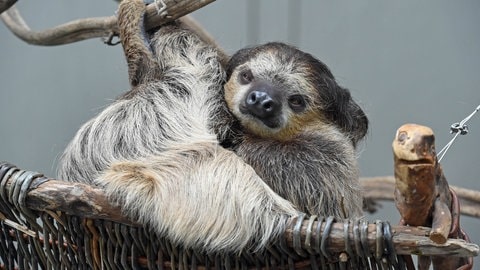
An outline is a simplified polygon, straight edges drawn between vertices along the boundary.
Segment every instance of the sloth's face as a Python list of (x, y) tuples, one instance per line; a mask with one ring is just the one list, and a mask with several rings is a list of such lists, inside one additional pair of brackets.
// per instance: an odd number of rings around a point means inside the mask
[(358, 105), (351, 99), (349, 91), (337, 85), (333, 76), (327, 66), (310, 55), (290, 46), (280, 43), (269, 43), (264, 45), (240, 50), (231, 58), (227, 67), (227, 74), (228, 80), (225, 86), (225, 98), (230, 110), (240, 121), (246, 131), (261, 137), (288, 140), (303, 132), (320, 128), (326, 125), (334, 125), (351, 138), (354, 144), (366, 134), (368, 121), (365, 115)]
[(313, 110), (314, 104), (311, 96), (303, 85), (303, 79), (301, 76), (284, 72), (273, 65), (267, 65), (255, 61), (251, 61), (236, 68), (232, 74), (230, 79), (225, 86), (225, 96), (228, 106), (231, 111), (240, 121), (245, 128), (252, 133), (262, 137), (274, 137), (280, 139), (287, 139), (297, 133), (311, 123), (320, 121), (322, 118), (320, 114)]
[(225, 87), (225, 98), (230, 110), (240, 121), (242, 125), (249, 132), (259, 136), (287, 140), (309, 127), (321, 124), (325, 121), (320, 111), (316, 109), (317, 105), (318, 94), (306, 77), (309, 68), (299, 64), (295, 58), (287, 59), (281, 54), (285, 51), (274, 48), (257, 47), (258, 52), (253, 57), (233, 68)]

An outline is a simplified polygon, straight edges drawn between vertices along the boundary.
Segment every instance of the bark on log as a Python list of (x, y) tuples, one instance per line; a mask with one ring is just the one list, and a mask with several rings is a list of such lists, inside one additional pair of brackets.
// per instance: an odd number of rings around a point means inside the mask
[[(107, 37), (118, 33), (117, 20), (115, 16), (82, 19), (73, 21), (42, 31), (36, 32), (31, 30), (15, 7), (11, 7), (10, 9), (0, 15), (5, 24), (15, 35), (29, 44), (49, 46), (66, 44), (92, 38)], [(216, 0), (186, 0), (182, 1), (170, 0), (163, 0), (167, 8), (159, 14), (155, 4), (151, 4), (147, 6), (146, 23), (146, 28), (151, 29), (186, 15)]]

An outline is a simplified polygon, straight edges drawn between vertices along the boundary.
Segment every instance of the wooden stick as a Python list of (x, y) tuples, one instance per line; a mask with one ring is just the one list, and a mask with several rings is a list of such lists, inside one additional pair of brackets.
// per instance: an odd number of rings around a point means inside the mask
[(448, 238), (449, 233), (451, 228), (452, 220), (450, 209), (446, 204), (441, 201), (442, 200), (436, 199), (433, 206), (433, 211), (432, 230), (429, 237), (433, 241), (437, 243), (445, 243)]
[[(42, 31), (36, 32), (31, 30), (25, 22), (18, 11), (15, 7), (11, 7), (10, 9), (0, 15), (5, 24), (15, 35), (29, 44), (49, 46), (66, 44), (88, 39), (102, 37), (107, 37), (118, 33), (117, 20), (115, 16), (82, 19), (73, 21)], [(167, 9), (159, 14), (155, 4), (147, 5), (146, 22), (147, 29), (151, 29), (176, 19), (192, 12), (216, 0), (185, 0), (181, 1), (171, 0), (164, 0)]]

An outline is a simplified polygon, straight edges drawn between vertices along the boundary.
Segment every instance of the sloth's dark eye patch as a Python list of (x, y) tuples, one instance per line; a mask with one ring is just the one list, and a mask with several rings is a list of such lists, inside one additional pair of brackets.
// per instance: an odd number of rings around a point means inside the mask
[(246, 70), (241, 71), (239, 75), (239, 80), (240, 84), (244, 84), (243, 85), (251, 83), (253, 81), (254, 77), (250, 69), (246, 69)]
[(295, 112), (299, 113), (304, 111), (306, 107), (306, 103), (305, 98), (301, 95), (293, 95), (288, 98), (288, 103), (290, 108)]

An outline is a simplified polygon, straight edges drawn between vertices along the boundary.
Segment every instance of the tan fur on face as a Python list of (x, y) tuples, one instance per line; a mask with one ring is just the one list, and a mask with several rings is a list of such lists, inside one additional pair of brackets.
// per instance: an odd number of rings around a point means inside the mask
[(303, 67), (294, 67), (293, 63), (280, 63), (278, 58), (270, 51), (267, 51), (258, 57), (235, 69), (224, 87), (225, 91), (225, 99), (229, 108), (235, 116), (239, 119), (243, 126), (247, 131), (260, 137), (285, 141), (289, 140), (304, 131), (325, 124), (323, 115), (311, 105), (314, 105), (309, 103), (306, 111), (299, 113), (295, 113), (288, 107), (286, 99), (282, 101), (282, 125), (278, 128), (273, 129), (266, 126), (260, 121), (252, 116), (243, 114), (239, 109), (244, 100), (249, 89), (249, 85), (241, 85), (238, 81), (238, 76), (241, 70), (250, 69), (256, 79), (261, 79), (274, 82), (275, 78), (279, 78), (290, 86), (288, 90), (294, 90), (294, 92), (284, 94), (301, 94), (310, 97), (310, 101), (316, 99), (318, 95), (312, 85), (306, 80), (303, 72), (307, 72), (307, 69)]

